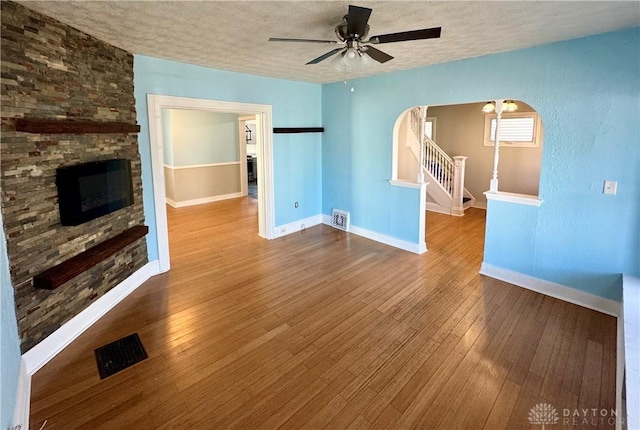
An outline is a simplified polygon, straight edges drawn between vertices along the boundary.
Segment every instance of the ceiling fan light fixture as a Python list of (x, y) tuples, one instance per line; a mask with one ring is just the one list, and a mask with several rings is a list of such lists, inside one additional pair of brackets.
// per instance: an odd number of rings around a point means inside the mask
[(343, 21), (334, 28), (338, 41), (314, 39), (288, 38), (270, 38), (269, 41), (280, 42), (298, 42), (332, 44), (343, 45), (305, 63), (308, 65), (317, 64), (333, 56), (338, 57), (332, 59), (331, 64), (336, 70), (341, 71), (352, 68), (365, 68), (376, 63), (384, 64), (394, 57), (368, 44), (377, 44), (399, 42), (439, 38), (441, 34), (441, 27), (428, 28), (374, 36), (367, 40), (370, 28), (368, 22), (373, 9), (353, 5), (349, 5), (348, 14), (343, 16)]
[(355, 67), (359, 65), (360, 63), (360, 55), (356, 47), (349, 47), (342, 58), (347, 67)]
[(337, 71), (342, 71), (346, 70), (346, 65), (344, 59), (344, 53), (339, 53), (338, 55), (334, 56), (334, 58), (330, 61), (330, 65)]
[(503, 104), (503, 110), (507, 112), (515, 112), (518, 108), (517, 104), (512, 100), (505, 100)]
[(361, 58), (361, 66), (364, 68), (369, 68), (374, 66), (376, 62), (365, 52), (360, 52)]
[(491, 101), (489, 101), (483, 106), (482, 111), (482, 112), (487, 113), (491, 113), (495, 111), (495, 103)]

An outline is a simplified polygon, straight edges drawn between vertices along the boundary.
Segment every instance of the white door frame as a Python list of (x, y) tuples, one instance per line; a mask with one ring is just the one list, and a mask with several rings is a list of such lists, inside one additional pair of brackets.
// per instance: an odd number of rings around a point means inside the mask
[(232, 113), (237, 113), (243, 115), (256, 115), (256, 127), (262, 131), (261, 138), (257, 143), (258, 165), (258, 185), (259, 189), (258, 210), (259, 236), (272, 240), (275, 236), (275, 217), (273, 175), (273, 157), (272, 106), (266, 105), (199, 99), (161, 95), (148, 94), (147, 98), (154, 201), (159, 263), (161, 273), (170, 269), (170, 265), (164, 173), (162, 119), (162, 109), (185, 109)]

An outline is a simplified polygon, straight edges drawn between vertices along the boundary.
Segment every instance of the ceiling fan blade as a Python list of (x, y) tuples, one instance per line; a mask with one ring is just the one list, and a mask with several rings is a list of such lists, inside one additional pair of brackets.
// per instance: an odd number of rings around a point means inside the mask
[(335, 44), (339, 43), (339, 42), (332, 40), (305, 39), (285, 38), (269, 38), (269, 41), (280, 42), (299, 42), (316, 43), (331, 44)]
[(344, 50), (344, 48), (337, 48), (314, 59), (305, 64), (308, 64), (306, 65), (312, 64), (316, 64), (338, 53), (339, 52)]
[(369, 46), (368, 45), (364, 51), (364, 52), (370, 56), (372, 58), (380, 63), (384, 63), (394, 58), (390, 55), (383, 52), (373, 47)]
[(352, 35), (366, 36), (367, 24), (372, 11), (372, 9), (357, 6), (349, 5), (349, 10), (347, 20), (347, 34)]
[(380, 35), (371, 37), (367, 42), (376, 44), (406, 41), (428, 39), (435, 38), (439, 38), (441, 34), (441, 27), (435, 27), (433, 28), (425, 29)]

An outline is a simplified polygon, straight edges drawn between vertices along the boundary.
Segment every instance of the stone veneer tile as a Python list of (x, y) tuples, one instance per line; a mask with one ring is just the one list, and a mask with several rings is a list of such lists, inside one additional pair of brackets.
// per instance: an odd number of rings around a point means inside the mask
[[(135, 124), (136, 118), (133, 84), (133, 56), (127, 52), (98, 40), (64, 24), (11, 2), (3, 1), (1, 5), (2, 41), (0, 76), (2, 112), (2, 138), (0, 144), (0, 183), (2, 187), (1, 204), (23, 353), (27, 351), (105, 293), (128, 277), (147, 262), (146, 242), (143, 238), (53, 291), (34, 289), (33, 276), (135, 225), (143, 224), (141, 166), (136, 135), (119, 133), (95, 134), (32, 134), (13, 131), (10, 119), (19, 117), (43, 119), (113, 121)], [(77, 226), (60, 226), (55, 175), (58, 167), (85, 162), (116, 158), (131, 159), (134, 196), (134, 205)]]

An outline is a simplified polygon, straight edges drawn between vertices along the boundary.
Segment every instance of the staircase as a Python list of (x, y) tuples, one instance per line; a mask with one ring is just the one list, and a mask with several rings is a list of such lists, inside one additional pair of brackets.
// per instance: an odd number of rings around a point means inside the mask
[[(408, 146), (415, 158), (422, 167), (421, 173), (429, 184), (427, 188), (427, 210), (458, 216), (463, 216), (466, 209), (475, 203), (475, 199), (464, 186), (465, 161), (467, 157), (463, 156), (451, 157), (431, 139), (424, 134), (424, 123), (426, 116), (426, 108), (414, 108), (409, 113), (412, 133), (408, 133)], [(419, 144), (421, 135), (423, 144)]]

